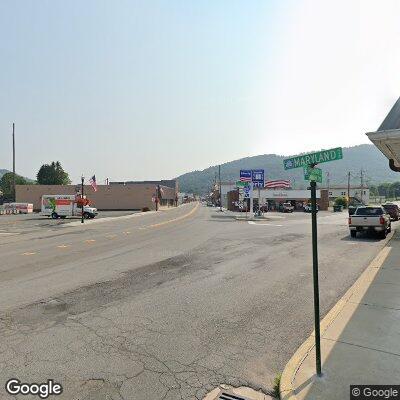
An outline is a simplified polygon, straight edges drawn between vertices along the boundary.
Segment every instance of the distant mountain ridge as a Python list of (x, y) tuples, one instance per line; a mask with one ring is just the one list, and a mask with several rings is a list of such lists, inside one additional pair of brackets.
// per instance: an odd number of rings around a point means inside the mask
[[(12, 171), (10, 171), (6, 169), (0, 169), (0, 180), (4, 174), (11, 172)], [(34, 180), (33, 180), (29, 178), (23, 177), (30, 183), (34, 183)], [(18, 173), (15, 174), (18, 175)]]
[[(372, 144), (364, 144), (351, 147), (343, 148), (343, 160), (320, 164), (318, 167), (322, 169), (324, 178), (322, 186), (327, 185), (327, 173), (329, 173), (329, 185), (347, 185), (347, 175), (350, 170), (351, 174), (351, 184), (361, 184), (361, 170), (363, 170), (363, 180), (364, 184), (375, 184), (386, 182), (400, 181), (400, 173), (393, 172), (389, 168), (387, 158)], [(240, 169), (265, 169), (266, 180), (281, 179), (289, 179), (292, 183), (292, 187), (301, 189), (307, 187), (307, 183), (304, 179), (303, 172), (301, 168), (285, 171), (283, 167), (283, 159), (290, 157), (273, 154), (266, 154), (239, 159), (221, 165), (221, 181), (235, 181), (239, 179), (239, 173)], [(186, 173), (178, 177), (180, 191), (185, 192), (193, 192), (199, 194), (204, 194), (208, 192), (218, 173), (218, 166), (212, 166), (201, 171), (195, 171)]]

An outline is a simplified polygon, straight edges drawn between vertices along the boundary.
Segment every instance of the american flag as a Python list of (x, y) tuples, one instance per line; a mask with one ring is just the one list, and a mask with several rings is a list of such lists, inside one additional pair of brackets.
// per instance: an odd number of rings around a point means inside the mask
[(291, 184), (289, 180), (270, 180), (265, 183), (265, 188), (290, 188), (291, 186)]
[(97, 192), (97, 187), (96, 178), (94, 174), (89, 180), (89, 182), (95, 192)]

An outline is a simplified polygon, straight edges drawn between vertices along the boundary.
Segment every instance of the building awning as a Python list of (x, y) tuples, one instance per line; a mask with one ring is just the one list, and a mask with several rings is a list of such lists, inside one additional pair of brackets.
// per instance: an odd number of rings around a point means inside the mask
[(400, 172), (400, 97), (394, 105), (376, 132), (366, 133), (371, 142), (388, 158), (390, 168), (395, 171)]
[(367, 133), (368, 137), (371, 141), (389, 160), (391, 169), (398, 168), (400, 172), (400, 129), (397, 130), (382, 131)]

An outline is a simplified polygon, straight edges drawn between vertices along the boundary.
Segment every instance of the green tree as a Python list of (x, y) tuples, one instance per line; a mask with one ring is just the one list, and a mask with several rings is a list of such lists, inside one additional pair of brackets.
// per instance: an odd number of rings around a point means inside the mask
[(370, 185), (369, 187), (370, 191), (370, 195), (374, 197), (378, 196), (379, 195), (378, 190), (378, 188), (374, 185)]
[[(4, 174), (0, 180), (0, 187), (3, 194), (4, 198), (9, 199), (13, 199), (14, 195), (13, 190), (13, 172), (9, 172)], [(21, 185), (25, 185), (29, 183), (25, 178), (16, 174), (15, 179), (16, 184)]]
[(398, 180), (397, 182), (393, 182), (391, 185), (391, 192), (394, 198), (400, 197), (400, 183)]
[(347, 198), (345, 197), (337, 197), (336, 199), (335, 197), (334, 205), (338, 206), (340, 205), (344, 207), (345, 209), (347, 206)]
[(55, 162), (54, 161), (50, 164), (45, 164), (41, 166), (37, 174), (37, 180), (38, 184), (49, 185), (66, 185), (71, 183), (69, 176), (63, 169), (59, 161)]
[(391, 188), (391, 184), (386, 182), (378, 185), (378, 192), (380, 196), (390, 197), (388, 196), (390, 196)]

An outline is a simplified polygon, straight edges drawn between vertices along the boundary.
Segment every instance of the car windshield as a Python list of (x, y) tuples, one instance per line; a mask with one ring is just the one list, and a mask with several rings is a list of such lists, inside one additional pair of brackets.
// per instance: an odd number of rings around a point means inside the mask
[(374, 216), (378, 216), (383, 214), (383, 212), (382, 208), (378, 207), (358, 207), (356, 211), (356, 215)]

